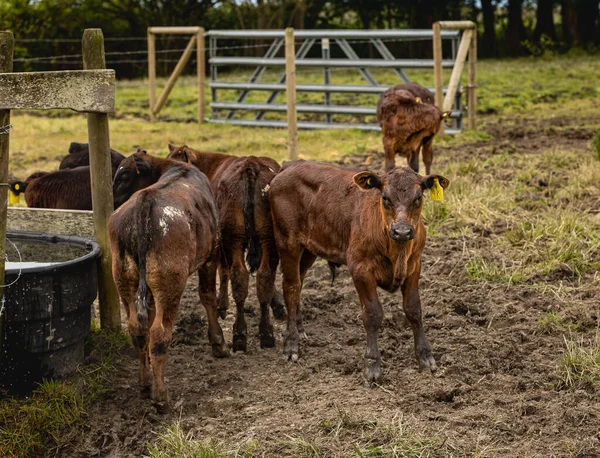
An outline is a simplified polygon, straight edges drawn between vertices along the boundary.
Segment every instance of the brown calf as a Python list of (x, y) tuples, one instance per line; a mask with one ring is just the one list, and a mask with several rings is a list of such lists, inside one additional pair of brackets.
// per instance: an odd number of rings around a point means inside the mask
[(413, 330), (416, 356), (421, 369), (435, 369), (436, 365), (422, 326), (421, 306), (418, 287), (421, 267), (421, 257), (426, 238), (426, 231), (421, 218), (421, 210), (424, 192), (432, 187), (436, 177), (444, 189), (450, 183), (447, 179), (438, 175), (422, 177), (407, 167), (397, 167), (383, 175), (365, 171), (359, 172), (321, 163), (299, 161), (286, 164), (271, 183), (270, 197), (277, 247), (280, 255), (283, 278), (283, 292), (288, 311), (288, 320), (283, 352), (294, 362), (298, 359), (299, 337), (304, 331), (300, 311), (300, 293), (306, 272), (318, 256), (331, 262), (348, 266), (363, 308), (363, 321), (367, 334), (367, 349), (365, 355), (365, 377), (367, 385), (378, 380), (381, 373), (377, 336), (383, 317), (383, 311), (377, 295), (377, 286), (391, 292), (401, 289), (405, 314)]
[(17, 195), (24, 193), (26, 202), (28, 207), (62, 209), (85, 210), (92, 210), (91, 184), (90, 177), (90, 167), (86, 166), (52, 172), (36, 172), (28, 177), (25, 181), (14, 181), (9, 183), (11, 191)]
[[(71, 142), (69, 149), (69, 154), (62, 159), (58, 170), (69, 169), (84, 166), (90, 166), (89, 151), (89, 145), (86, 143)], [(111, 149), (110, 151), (111, 157), (112, 175), (114, 176), (121, 161), (125, 159), (125, 156), (116, 151)]]
[(219, 312), (224, 318), (228, 305), (228, 282), (231, 277), (232, 292), (236, 306), (236, 320), (234, 324), (233, 341), (233, 351), (245, 351), (247, 347), (247, 331), (244, 314), (244, 306), (248, 293), (249, 273), (244, 260), (244, 252), (251, 272), (257, 271), (256, 289), (261, 311), (259, 334), (261, 347), (273, 347), (275, 343), (269, 312), (270, 303), (276, 317), (282, 317), (284, 313), (283, 298), (275, 292), (274, 285), (277, 266), (279, 261), (275, 245), (268, 196), (268, 191), (271, 181), (280, 168), (279, 164), (271, 158), (253, 156), (239, 157), (222, 154), (200, 152), (185, 146), (177, 147), (169, 143), (169, 158), (193, 164), (209, 178), (218, 208), (222, 243), (222, 259), (219, 267), (220, 287), (218, 299)]
[(382, 129), (384, 150), (386, 159), (385, 164), (386, 171), (393, 169), (395, 165), (395, 155), (399, 154), (406, 157), (408, 163), (413, 170), (419, 172), (419, 150), (422, 150), (423, 159), (426, 169), (426, 173), (430, 174), (433, 157), (433, 138), (439, 129), (442, 120), (448, 116), (451, 112), (441, 112), (434, 104), (433, 94), (428, 90), (417, 83), (408, 83), (392, 87), (383, 93), (378, 103), (377, 110), (378, 120)]
[(114, 181), (114, 195), (119, 207), (109, 220), (109, 236), (113, 260), (112, 271), (122, 304), (127, 314), (129, 332), (140, 356), (140, 370), (139, 379), (142, 390), (147, 392), (151, 385), (152, 398), (160, 408), (167, 408), (167, 392), (164, 380), (164, 369), (177, 311), (188, 278), (194, 271), (198, 271), (200, 299), (207, 311), (209, 340), (215, 356), (226, 356), (228, 352), (218, 320), (216, 306), (216, 272), (218, 261), (218, 216), (208, 179), (195, 168), (179, 162), (156, 158), (139, 151), (122, 162)]

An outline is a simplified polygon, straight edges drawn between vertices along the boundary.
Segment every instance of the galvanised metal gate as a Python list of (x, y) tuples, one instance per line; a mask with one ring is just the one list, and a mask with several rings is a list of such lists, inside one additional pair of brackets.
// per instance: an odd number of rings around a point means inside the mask
[[(296, 30), (293, 35), (298, 42), (295, 65), (299, 75), (303, 68), (311, 68), (318, 72), (322, 72), (323, 84), (297, 84), (296, 92), (323, 93), (322, 104), (297, 103), (297, 112), (318, 115), (324, 120), (298, 120), (298, 127), (311, 129), (330, 128), (357, 128), (367, 130), (380, 130), (376, 122), (335, 122), (334, 115), (353, 115), (363, 117), (376, 117), (376, 107), (373, 103), (369, 106), (332, 104), (331, 94), (381, 94), (391, 86), (379, 84), (370, 69), (391, 69), (398, 76), (398, 83), (409, 82), (405, 69), (434, 69), (434, 59), (404, 59), (395, 57), (386, 44), (391, 41), (420, 41), (433, 39), (433, 32), (429, 30)], [(284, 42), (285, 30), (213, 30), (205, 34), (209, 39), (209, 52), (211, 103), (211, 115), (208, 122), (253, 126), (286, 127), (286, 119), (268, 119), (265, 115), (269, 112), (286, 113), (287, 107), (285, 103), (276, 103), (277, 96), (286, 92), (285, 57), (280, 57)], [(262, 40), (271, 44), (259, 45), (267, 48), (263, 57), (219, 56), (219, 50), (235, 48), (226, 46), (219, 46), (219, 41), (244, 40)], [(331, 69), (357, 69), (367, 85), (331, 84)], [(237, 68), (245, 66), (255, 68), (248, 80), (235, 82), (219, 80), (218, 67)], [(441, 34), (443, 40), (450, 41), (452, 59), (442, 61), (443, 68), (454, 68), (461, 31), (444, 30)], [(450, 118), (454, 120), (454, 128), (446, 128), (445, 132), (450, 134), (462, 131), (463, 112), (461, 102), (461, 92), (460, 87), (456, 95)], [(382, 58), (360, 58), (353, 45), (357, 43), (369, 43)], [(278, 82), (259, 82), (269, 67), (280, 67), (282, 71)], [(252, 91), (265, 91), (269, 94), (265, 101), (260, 103), (246, 101)], [(219, 101), (219, 90), (238, 90), (237, 98), (233, 101)], [(330, 46), (332, 42), (339, 47), (344, 58), (331, 58)], [(253, 116), (240, 118), (240, 112), (255, 112)], [(308, 57), (318, 51), (319, 46), (321, 58)]]

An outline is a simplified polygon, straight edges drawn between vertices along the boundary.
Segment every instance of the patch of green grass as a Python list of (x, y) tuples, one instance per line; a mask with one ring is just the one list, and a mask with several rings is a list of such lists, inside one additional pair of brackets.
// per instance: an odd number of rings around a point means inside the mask
[(42, 453), (51, 454), (60, 450), (69, 443), (78, 426), (83, 425), (86, 406), (100, 398), (109, 390), (108, 378), (113, 369), (113, 360), (115, 353), (129, 345), (129, 338), (127, 334), (94, 330), (86, 345), (92, 352), (95, 361), (78, 367), (78, 376), (65, 381), (44, 380), (28, 399), (8, 399), (0, 403), (0, 458), (19, 458), (40, 457)]
[(597, 159), (600, 160), (600, 131), (597, 131), (592, 140), (592, 145), (595, 152), (597, 156)]
[(195, 439), (191, 433), (185, 433), (180, 424), (176, 424), (168, 426), (162, 432), (158, 434), (157, 440), (152, 444), (148, 445), (149, 458), (224, 458), (226, 455), (219, 445), (213, 441), (206, 442)]
[(483, 257), (473, 257), (465, 266), (466, 271), (469, 278), (476, 281), (487, 281), (499, 283), (511, 284), (520, 283), (525, 279), (521, 268), (522, 267), (515, 263), (507, 264), (506, 259), (499, 262), (490, 260)]
[(39, 457), (44, 451), (59, 451), (71, 438), (63, 433), (67, 428), (81, 423), (85, 404), (83, 396), (74, 385), (53, 381), (45, 381), (33, 393), (29, 401), (5, 400), (0, 405), (0, 456), (7, 458)]
[(327, 438), (328, 449), (321, 456), (331, 456), (327, 452), (333, 449), (339, 452), (348, 450), (345, 456), (368, 457), (421, 457), (436, 456), (441, 451), (442, 441), (437, 437), (431, 437), (424, 434), (421, 430), (399, 415), (390, 421), (362, 418), (338, 408), (337, 416), (322, 421), (321, 427)]
[(595, 336), (591, 339), (586, 341), (583, 337), (576, 339), (564, 337), (565, 345), (565, 352), (561, 359), (558, 370), (559, 386), (568, 389), (590, 389), (600, 394), (600, 330), (597, 330)]

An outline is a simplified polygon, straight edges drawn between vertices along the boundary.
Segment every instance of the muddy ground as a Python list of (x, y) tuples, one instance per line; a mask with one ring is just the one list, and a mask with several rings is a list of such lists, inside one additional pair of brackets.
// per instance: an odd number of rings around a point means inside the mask
[[(63, 452), (64, 457), (142, 457), (164, 426), (177, 421), (198, 439), (214, 438), (222, 442), (225, 451), (255, 447), (251, 455), (270, 456), (335, 456), (355, 455), (351, 443), (368, 429), (393, 425), (424, 437), (437, 437), (434, 456), (600, 456), (600, 398), (590, 390), (564, 390), (557, 388), (556, 367), (565, 346), (562, 333), (541, 333), (540, 316), (566, 306), (554, 294), (534, 288), (470, 281), (465, 270), (466, 246), (484, 247), (495, 231), (493, 227), (473, 232), (473, 236), (437, 237), (426, 245), (421, 286), (425, 329), (440, 369), (434, 375), (418, 372), (414, 356), (412, 334), (404, 318), (398, 296), (380, 292), (386, 319), (379, 339), (384, 377), (379, 387), (363, 388), (362, 373), (365, 340), (358, 299), (346, 268), (341, 268), (335, 284), (331, 287), (328, 267), (320, 260), (308, 273), (301, 299), (309, 339), (303, 342), (300, 362), (295, 365), (284, 360), (281, 347), (284, 324), (276, 321), (277, 349), (260, 350), (257, 337), (258, 313), (248, 312), (249, 337), (248, 352), (219, 360), (212, 357), (207, 340), (205, 314), (196, 296), (196, 276), (191, 277), (182, 304), (167, 367), (172, 413), (160, 416), (147, 400), (140, 399), (137, 386), (137, 360), (129, 350), (118, 358), (109, 394), (88, 411), (89, 428), (82, 432), (78, 445)], [(550, 125), (488, 126), (495, 139), (475, 142), (458, 148), (438, 147), (437, 163), (493, 153), (495, 148), (537, 154), (551, 147), (586, 148), (592, 133), (576, 129), (556, 130)], [(592, 335), (598, 311), (598, 288), (573, 292), (574, 313)], [(364, 164), (379, 170), (383, 158), (381, 152), (370, 152), (344, 159), (345, 164)], [(222, 327), (230, 343), (233, 321), (232, 308)], [(250, 293), (248, 305), (257, 309), (256, 297)], [(339, 431), (357, 428), (361, 431)]]

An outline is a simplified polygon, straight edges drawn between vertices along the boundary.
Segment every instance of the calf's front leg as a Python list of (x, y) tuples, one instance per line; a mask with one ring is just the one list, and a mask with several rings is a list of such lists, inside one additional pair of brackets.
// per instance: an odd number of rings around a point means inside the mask
[(436, 363), (434, 358), (428, 341), (425, 335), (422, 323), (422, 315), (419, 291), (419, 282), (421, 263), (419, 259), (417, 267), (412, 274), (407, 277), (401, 286), (403, 298), (403, 306), (406, 317), (413, 331), (415, 346), (415, 354), (421, 370), (430, 369), (433, 373), (437, 368)]
[(365, 354), (365, 367), (364, 371), (365, 383), (365, 387), (369, 387), (380, 379), (381, 375), (381, 358), (377, 343), (378, 333), (383, 320), (383, 309), (377, 295), (375, 279), (366, 278), (353, 274), (354, 283), (359, 296), (363, 311), (363, 322), (367, 336), (367, 348)]

